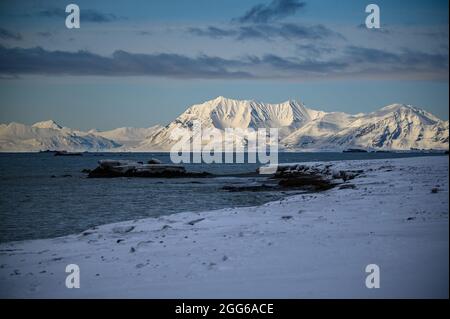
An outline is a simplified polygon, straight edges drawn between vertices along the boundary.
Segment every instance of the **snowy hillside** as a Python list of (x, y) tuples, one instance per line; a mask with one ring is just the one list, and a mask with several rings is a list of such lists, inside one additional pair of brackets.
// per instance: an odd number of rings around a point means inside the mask
[[(191, 106), (182, 114), (167, 126), (151, 135), (133, 149), (137, 151), (169, 150), (176, 141), (171, 139), (171, 133), (178, 129), (189, 131), (192, 127), (195, 119), (201, 122), (203, 131), (210, 132), (216, 130), (222, 132), (226, 128), (249, 129), (268, 128), (279, 128), (279, 141), (281, 150), (314, 150), (341, 151), (348, 148), (355, 148), (393, 150), (428, 149), (448, 149), (449, 126), (448, 121), (442, 121), (426, 111), (408, 105), (396, 104), (387, 106), (374, 113), (366, 114), (350, 115), (336, 112), (330, 113), (308, 109), (302, 104), (295, 101), (289, 101), (278, 104), (269, 104), (246, 100), (241, 101), (219, 97), (206, 103)], [(236, 139), (245, 145), (246, 140), (241, 138)]]
[(234, 139), (242, 148), (248, 144), (248, 137), (239, 134), (239, 130), (265, 128), (278, 128), (279, 149), (289, 151), (340, 151), (350, 148), (359, 148), (371, 150), (393, 150), (434, 149), (449, 150), (449, 122), (441, 120), (426, 111), (409, 105), (399, 104), (392, 104), (372, 113), (352, 115), (338, 112), (326, 112), (309, 109), (299, 102), (292, 101), (276, 104), (263, 103), (250, 100), (236, 100), (219, 97), (204, 103), (193, 105), (165, 127), (159, 125), (147, 128), (138, 128), (124, 127), (102, 132), (95, 130), (83, 132), (63, 127), (52, 121), (38, 122), (31, 126), (14, 123), (0, 125), (0, 151), (36, 151), (48, 149), (87, 151), (169, 151), (177, 141), (170, 137), (175, 132), (182, 132), (182, 136), (189, 136), (195, 121), (199, 121), (204, 135), (213, 135), (217, 133), (223, 133), (226, 128), (238, 129), (235, 135), (230, 137), (225, 141), (213, 139), (203, 139), (203, 145), (233, 145)]
[(5, 152), (20, 152), (50, 150), (83, 151), (97, 151), (110, 150), (116, 148), (120, 145), (114, 141), (95, 135), (63, 127), (50, 120), (51, 121), (38, 122), (31, 126), (18, 123), (0, 124), (0, 151)]
[(135, 146), (141, 142), (146, 138), (153, 134), (162, 128), (161, 126), (158, 125), (147, 128), (143, 128), (123, 127), (107, 131), (99, 131), (94, 129), (87, 132), (93, 135), (103, 137), (107, 139), (112, 140), (120, 144), (123, 148), (127, 149)]
[(52, 120), (48, 120), (46, 121), (38, 122), (32, 125), (32, 127), (37, 128), (46, 129), (50, 129), (59, 130), (63, 128), (63, 127), (56, 123), (56, 122)]
[(422, 110), (408, 105), (394, 104), (385, 107), (378, 111), (367, 115), (356, 118), (348, 127), (340, 131), (323, 141), (326, 148), (339, 147), (345, 148), (350, 147), (356, 147), (380, 149), (392, 149), (407, 150), (412, 148), (419, 149), (448, 149), (449, 135), (449, 129), (448, 122), (441, 121), (433, 115)]
[[(288, 101), (284, 103), (276, 104), (266, 104), (248, 100), (234, 100), (221, 97), (208, 101), (204, 103), (191, 106), (182, 114), (172, 122), (143, 141), (133, 150), (138, 151), (163, 150), (169, 150), (177, 141), (171, 139), (171, 134), (176, 130), (185, 130), (187, 135), (193, 126), (194, 121), (200, 121), (203, 132), (213, 134), (215, 129), (222, 132), (227, 128), (239, 129), (280, 128), (280, 134), (284, 136), (311, 120), (310, 112), (301, 104), (294, 101)], [(242, 144), (245, 144), (245, 138), (239, 138)]]

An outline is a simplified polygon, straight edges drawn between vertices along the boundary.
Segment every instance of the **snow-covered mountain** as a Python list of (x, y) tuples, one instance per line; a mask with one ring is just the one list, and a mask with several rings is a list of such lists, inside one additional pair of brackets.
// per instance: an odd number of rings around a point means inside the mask
[[(303, 104), (295, 101), (289, 101), (278, 104), (270, 104), (247, 100), (241, 101), (220, 97), (204, 103), (191, 106), (175, 120), (152, 134), (133, 149), (137, 151), (170, 150), (176, 141), (171, 139), (171, 133), (175, 130), (185, 130), (187, 134), (196, 119), (200, 122), (203, 131), (208, 133), (217, 130), (222, 132), (226, 128), (250, 129), (267, 128), (279, 128), (279, 146), (281, 150), (315, 150), (340, 151), (350, 148), (357, 148), (387, 150), (432, 149), (448, 149), (449, 122), (440, 120), (433, 115), (425, 111), (409, 105), (397, 104), (389, 105), (373, 113), (352, 115), (336, 112), (327, 113), (306, 108)], [(239, 137), (235, 140), (245, 145), (246, 140)]]
[(409, 105), (397, 104), (392, 104), (372, 113), (354, 118), (346, 127), (321, 141), (321, 147), (329, 149), (334, 147), (349, 148), (353, 147), (360, 148), (395, 150), (424, 149), (449, 149), (449, 121), (442, 121), (433, 115), (423, 110)]
[[(227, 128), (241, 129), (276, 128), (280, 128), (280, 135), (286, 135), (310, 121), (315, 116), (314, 112), (310, 112), (301, 104), (294, 101), (289, 101), (279, 104), (266, 104), (248, 100), (234, 100), (221, 97), (219, 97), (210, 101), (200, 104), (193, 105), (173, 121), (147, 138), (133, 149), (138, 151), (159, 150), (169, 151), (176, 141), (171, 138), (171, 134), (176, 130), (186, 131), (188, 135), (194, 124), (194, 121), (199, 121), (204, 134), (210, 133), (214, 134), (214, 130), (222, 132)], [(241, 138), (241, 142), (245, 145), (245, 138)]]
[(64, 128), (55, 122), (52, 120), (48, 120), (46, 121), (38, 122), (32, 125), (32, 127), (37, 128), (45, 129), (49, 129), (60, 130)]
[(121, 145), (123, 149), (128, 149), (132, 148), (136, 146), (144, 140), (162, 128), (162, 126), (156, 125), (148, 128), (144, 128), (122, 127), (107, 131), (99, 131), (94, 129), (87, 132), (93, 135), (102, 137), (116, 142)]
[(63, 127), (51, 120), (47, 121), (39, 122), (30, 126), (18, 123), (0, 124), (0, 151), (5, 152), (28, 152), (48, 150), (85, 151), (102, 151), (115, 149), (121, 145), (118, 143), (106, 138), (88, 133)]
[[(136, 128), (125, 127), (103, 132), (92, 130), (85, 132), (70, 129), (59, 125), (53, 121), (38, 122), (30, 126), (14, 123), (0, 125), (0, 151), (37, 151), (42, 150), (95, 151), (167, 151), (177, 142), (170, 137), (173, 132), (180, 131), (189, 135), (195, 121), (200, 121), (203, 134), (223, 133), (226, 128), (242, 129), (279, 128), (279, 149), (289, 151), (340, 151), (350, 148), (360, 148), (374, 150), (393, 150), (434, 149), (449, 150), (449, 122), (441, 120), (426, 111), (409, 105), (399, 104), (392, 104), (372, 113), (352, 115), (338, 112), (324, 112), (311, 109), (296, 101), (288, 101), (278, 104), (263, 103), (250, 100), (236, 100), (219, 97), (204, 103), (191, 106), (173, 121), (164, 127)], [(235, 142), (244, 146), (249, 142), (246, 136), (236, 135), (225, 141), (216, 141), (222, 145)], [(212, 143), (204, 140), (204, 145)]]

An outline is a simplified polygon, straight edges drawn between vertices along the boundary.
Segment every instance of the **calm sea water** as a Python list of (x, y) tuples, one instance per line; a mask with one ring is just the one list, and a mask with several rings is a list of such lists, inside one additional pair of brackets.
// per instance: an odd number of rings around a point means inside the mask
[[(269, 191), (265, 192), (228, 192), (221, 189), (224, 185), (249, 184), (261, 182), (262, 177), (257, 175), (244, 177), (230, 175), (255, 171), (259, 164), (192, 164), (186, 165), (187, 170), (204, 171), (227, 176), (213, 178), (193, 179), (116, 178), (110, 179), (88, 179), (81, 171), (86, 168), (94, 169), (100, 159), (123, 159), (141, 161), (146, 161), (151, 158), (157, 158), (166, 163), (170, 163), (169, 155), (165, 153), (88, 153), (80, 157), (57, 157), (47, 153), (0, 153), (0, 242), (19, 240), (55, 237), (80, 232), (96, 225), (133, 219), (166, 215), (184, 211), (201, 211), (229, 207), (257, 205), (286, 196), (287, 193)], [(279, 163), (294, 162), (410, 157), (437, 154), (399, 153), (279, 153)]]

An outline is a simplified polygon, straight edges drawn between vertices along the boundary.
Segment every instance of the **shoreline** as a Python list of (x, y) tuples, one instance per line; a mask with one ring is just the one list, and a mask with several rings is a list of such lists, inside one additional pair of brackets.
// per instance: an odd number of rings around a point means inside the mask
[[(421, 158), (428, 157), (425, 155), (422, 156), (412, 157), (404, 157), (380, 159), (379, 158), (369, 159), (345, 159), (321, 161), (312, 161), (300, 162), (297, 164), (313, 165), (316, 163), (337, 163), (351, 161), (375, 161), (395, 159)], [(69, 233), (54, 237), (48, 237), (25, 239), (0, 242), (0, 246), (3, 245), (13, 243), (21, 243), (34, 240), (49, 240), (68, 236), (80, 234), (89, 229), (84, 229), (77, 232)], [(216, 175), (212, 174), (210, 178), (237, 177), (258, 177), (265, 176), (255, 171), (256, 172), (232, 173), (218, 174)], [(287, 192), (296, 192), (307, 193), (311, 192), (313, 193), (321, 191), (301, 190), (287, 189), (285, 190), (274, 190), (274, 192), (284, 193), (283, 194), (280, 199), (263, 203), (263, 205), (273, 202), (277, 202), (285, 198), (299, 195), (297, 194), (284, 194)], [(138, 218), (141, 219), (150, 219), (188, 212), (189, 213), (198, 213), (203, 211), (180, 211), (166, 215), (151, 217)], [(243, 205), (245, 206), (236, 206), (214, 209), (210, 210), (212, 211), (226, 209), (235, 209), (253, 207), (259, 207), (250, 205), (249, 206)], [(94, 225), (93, 227), (98, 227), (106, 225), (127, 222), (134, 219), (129, 219), (110, 223)], [(276, 164), (282, 166), (291, 165), (296, 163), (291, 162), (287, 163), (282, 163)], [(432, 157), (441, 156), (447, 156), (446, 154), (434, 153), (433, 152)], [(143, 153), (153, 153), (151, 152), (140, 152)], [(115, 154), (120, 154), (123, 152), (118, 152)], [(9, 153), (12, 154), (21, 154), (19, 153)], [(260, 168), (265, 166), (265, 165), (258, 167)], [(33, 153), (26, 152), (30, 154), (35, 154)], [(95, 152), (91, 153), (95, 155)]]
[[(319, 193), (294, 195), (258, 206), (231, 208), (196, 213), (182, 212), (165, 216), (101, 225), (77, 234), (54, 238), (0, 243), (0, 296), (34, 298), (65, 297), (185, 298), (278, 297), (306, 298), (325, 297), (448, 297), (448, 187), (448, 158), (432, 156), (395, 159), (380, 159), (324, 162), (338, 169), (364, 169), (364, 175), (348, 182), (356, 188), (334, 189)], [(367, 249), (375, 251), (374, 255), (385, 263), (381, 270), (387, 268), (388, 288), (371, 290), (364, 287), (364, 264), (372, 263)], [(81, 289), (67, 289), (64, 284), (66, 264), (79, 262), (81, 273)], [(438, 259), (440, 263), (423, 263), (422, 259)], [(410, 252), (415, 246), (419, 249), (416, 256)], [(329, 267), (342, 261), (346, 266)], [(439, 183), (437, 194), (430, 189)], [(424, 280), (430, 277), (431, 281), (429, 288)], [(392, 196), (392, 201), (385, 201), (384, 196)], [(117, 290), (111, 287), (123, 288), (124, 294)], [(304, 162), (309, 166), (315, 162)]]

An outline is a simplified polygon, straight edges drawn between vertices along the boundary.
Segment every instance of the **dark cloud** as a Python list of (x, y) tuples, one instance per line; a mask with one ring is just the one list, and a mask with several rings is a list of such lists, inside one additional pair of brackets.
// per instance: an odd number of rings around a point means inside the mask
[(425, 79), (448, 80), (449, 58), (448, 53), (444, 54), (438, 53), (428, 53), (406, 49), (401, 50), (398, 52), (390, 52), (379, 49), (353, 46), (349, 46), (344, 51), (344, 56), (340, 59), (346, 62), (353, 67), (351, 71), (356, 76), (363, 74), (376, 77), (390, 78)]
[[(90, 9), (80, 9), (80, 21), (84, 22), (82, 21), (97, 23), (104, 23), (116, 21), (122, 19), (113, 14), (109, 14)], [(38, 13), (39, 16), (50, 18), (56, 17), (65, 19), (68, 15), (63, 8), (51, 8), (49, 9), (43, 10)]]
[(305, 60), (299, 60), (291, 66), (290, 65), (286, 65), (287, 68), (292, 68), (298, 71), (305, 71), (315, 73), (319, 73), (324, 75), (329, 74), (334, 74), (343, 70), (348, 67), (348, 63), (341, 61), (337, 60), (325, 61), (318, 60), (313, 57)]
[(303, 72), (311, 74), (315, 73), (318, 74), (334, 73), (345, 69), (348, 65), (347, 63), (338, 61), (320, 61), (313, 58), (309, 59), (287, 58), (282, 57), (270, 54), (264, 56), (259, 60), (254, 61), (255, 65), (256, 64), (270, 65), (274, 70), (294, 72)]
[(188, 31), (193, 34), (199, 36), (201, 36), (213, 38), (220, 38), (234, 36), (238, 35), (238, 31), (237, 30), (229, 29), (224, 29), (216, 27), (210, 26), (209, 27), (203, 28), (189, 28)]
[(353, 46), (349, 46), (345, 50), (346, 55), (348, 60), (354, 63), (359, 64), (367, 63), (383, 66), (402, 67), (414, 69), (420, 68), (425, 69), (444, 70), (449, 68), (449, 58), (448, 54), (442, 54), (436, 53), (432, 54), (408, 49), (404, 49), (395, 53), (373, 48), (369, 48)]
[(357, 25), (357, 29), (369, 31), (367, 32), (371, 32), (385, 34), (390, 34), (392, 33), (391, 29), (388, 29), (384, 24), (382, 27), (378, 28), (367, 28), (366, 24), (364, 23)]
[(254, 38), (270, 39), (278, 37), (288, 40), (299, 39), (303, 39), (316, 40), (339, 35), (322, 25), (318, 25), (308, 26), (290, 23), (286, 23), (278, 25), (259, 25), (245, 26), (240, 28), (239, 37), (240, 40)]
[(398, 63), (401, 61), (401, 56), (398, 54), (385, 51), (379, 49), (369, 48), (354, 46), (348, 46), (345, 50), (347, 56), (355, 63), (382, 63), (386, 64)]
[(42, 37), (48, 38), (52, 36), (52, 33), (48, 32), (37, 32), (36, 34)]
[(239, 40), (254, 39), (271, 40), (276, 38), (280, 38), (288, 40), (300, 39), (315, 40), (323, 39), (329, 37), (335, 37), (343, 39), (344, 37), (338, 33), (333, 31), (322, 25), (313, 25), (311, 26), (289, 23), (267, 25), (269, 24), (257, 24), (228, 28), (220, 28), (211, 26), (204, 28), (191, 28), (187, 31), (195, 35), (214, 38), (232, 37)]
[(139, 54), (122, 51), (116, 51), (110, 56), (102, 56), (86, 51), (71, 52), (61, 51), (50, 51), (40, 48), (7, 48), (0, 45), (0, 75), (9, 76), (28, 74), (61, 75), (80, 75), (87, 76), (91, 75), (110, 76), (152, 76), (185, 79), (193, 78), (212, 79), (241, 79), (245, 78), (272, 79), (278, 78), (301, 79), (308, 77), (328, 78), (332, 77), (349, 78), (365, 77), (426, 79), (448, 79), (448, 54), (433, 54), (403, 49), (401, 52), (390, 52), (379, 49), (349, 46), (334, 54), (334, 59), (324, 59), (316, 55), (297, 57), (284, 57), (272, 54), (268, 54), (260, 56), (247, 56), (236, 59), (232, 59), (203, 55), (191, 57), (185, 55), (164, 53), (154, 54)]
[(333, 47), (319, 45), (315, 43), (311, 43), (309, 44), (300, 44), (296, 46), (298, 53), (302, 55), (310, 56), (319, 57), (325, 54), (329, 54), (333, 53), (337, 51), (337, 49)]
[(40, 16), (49, 18), (52, 17), (66, 17), (67, 15), (67, 14), (64, 9), (60, 8), (49, 8), (51, 9), (47, 9), (39, 11), (38, 14)]
[(22, 35), (19, 33), (15, 32), (2, 28), (0, 28), (0, 39), (9, 40), (15, 40), (17, 41), (22, 40)]
[(233, 24), (228, 27), (209, 26), (204, 28), (197, 27), (188, 29), (188, 32), (197, 36), (207, 37), (215, 39), (230, 37), (238, 40), (255, 39), (259, 39), (268, 41), (278, 38), (287, 40), (302, 39), (317, 40), (329, 37), (337, 37), (344, 39), (342, 35), (320, 24), (316, 25), (309, 25), (294, 23), (266, 23), (293, 14), (298, 10), (304, 7), (305, 3), (298, 0), (273, 0), (268, 5), (259, 4), (250, 9), (244, 16), (233, 20), (245, 24)]
[(246, 78), (251, 77), (250, 73), (237, 70), (232, 71), (240, 66), (242, 62), (203, 55), (193, 58), (176, 54), (134, 54), (123, 51), (115, 51), (111, 57), (105, 57), (85, 51), (72, 52), (60, 51), (48, 51), (39, 47), (27, 49), (21, 48), (6, 48), (0, 45), (0, 74), (36, 74), (59, 75), (93, 75), (116, 76), (131, 76), (135, 75), (162, 76), (182, 78)]
[(256, 5), (247, 11), (243, 16), (234, 20), (243, 23), (265, 23), (286, 17), (295, 14), (297, 11), (305, 6), (305, 3), (297, 0), (273, 0), (268, 4), (260, 4)]

